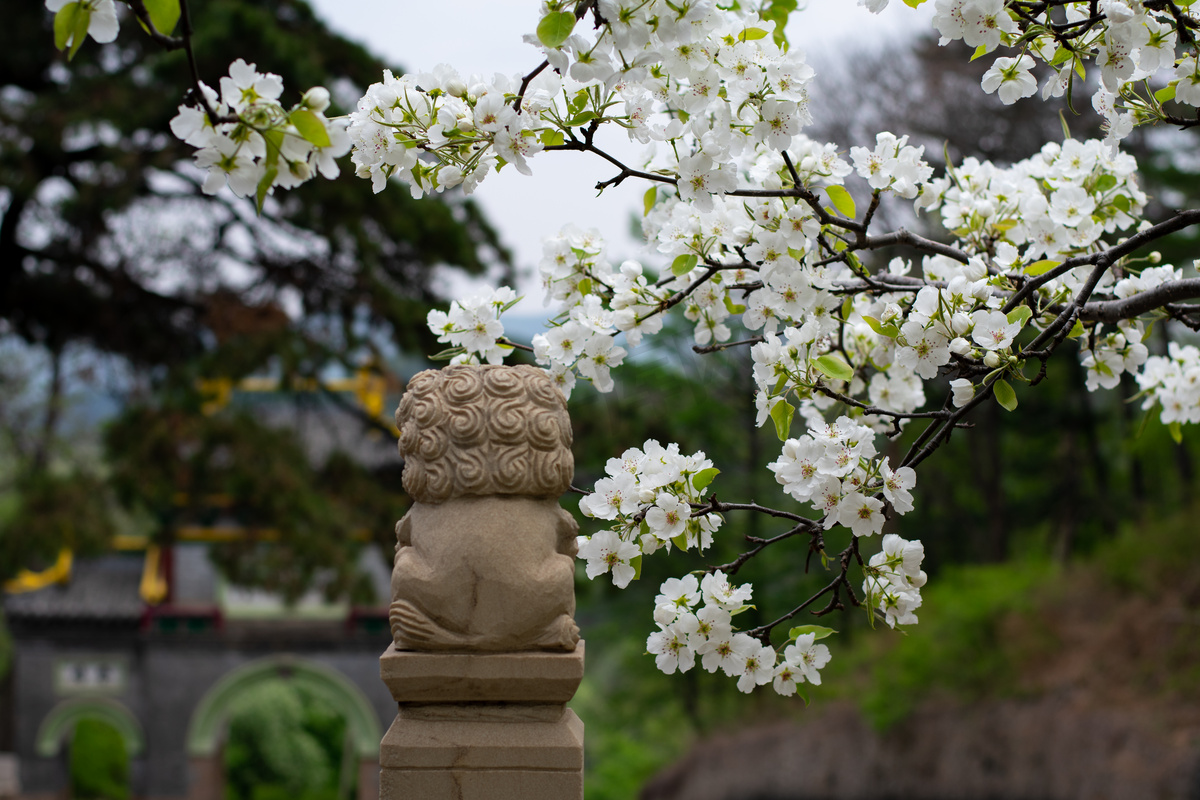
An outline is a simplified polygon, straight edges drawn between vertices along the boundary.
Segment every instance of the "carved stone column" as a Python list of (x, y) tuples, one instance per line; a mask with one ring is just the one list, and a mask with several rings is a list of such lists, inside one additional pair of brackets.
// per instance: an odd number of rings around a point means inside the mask
[(397, 412), (405, 489), (416, 502), (398, 525), (390, 614), (393, 643), (381, 659), (381, 675), (398, 704), (398, 715), (382, 741), (380, 797), (384, 800), (578, 800), (582, 799), (583, 723), (567, 706), (583, 676), (584, 646), (574, 622), (574, 562), (577, 526), (557, 501), (572, 479), (571, 430), (564, 400), (545, 373), (535, 367), (460, 366), (414, 376)]

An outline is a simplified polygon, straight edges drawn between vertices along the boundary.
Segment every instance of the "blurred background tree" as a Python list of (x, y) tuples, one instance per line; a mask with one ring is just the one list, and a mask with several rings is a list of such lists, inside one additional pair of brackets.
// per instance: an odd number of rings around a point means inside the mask
[[(353, 555), (337, 554), (348, 523), (387, 536), (400, 504), (398, 474), (374, 475), (355, 459), (321, 454), (318, 464), (294, 431), (264, 429), (262, 413), (200, 413), (214, 399), (210, 383), (266, 374), (279, 380), (284, 396), (298, 381), (382, 368), (401, 351), (427, 352), (434, 344), (422, 320), (436, 297), (434, 268), (502, 279), (511, 271), (510, 258), (475, 205), (458, 197), (416, 201), (400, 190), (373, 195), (365, 181), (313, 181), (255, 214), (253, 205), (227, 193), (205, 198), (187, 147), (167, 133), (189, 79), (183, 52), (163, 53), (131, 23), (113, 45), (84, 48), (69, 67), (51, 45), (51, 16), (40, 3), (23, 3), (9, 9), (0, 36), (0, 335), (23, 344), (0, 372), (0, 411), (7, 433), (0, 535), (0, 578), (51, 562), (62, 546), (87, 554), (103, 548), (132, 511), (159, 537), (209, 497), (224, 496), (250, 525), (284, 532), (266, 567), (255, 567), (252, 546), (218, 553), (237, 579), (298, 595), (319, 565), (338, 574), (326, 587), (333, 594), (353, 594)], [(331, 89), (335, 113), (344, 113), (387, 65), (327, 29), (303, 0), (210, 0), (196, 13), (194, 42), (202, 77), (214, 87), (235, 57), (249, 52), (290, 87), (322, 85)], [(64, 424), (68, 389), (82, 379), (116, 393), (121, 417), (104, 440), (103, 456), (83, 462)], [(357, 404), (327, 392), (319, 400), (339, 405), (363, 426), (387, 427)], [(292, 398), (313, 401), (314, 392), (297, 392)]]

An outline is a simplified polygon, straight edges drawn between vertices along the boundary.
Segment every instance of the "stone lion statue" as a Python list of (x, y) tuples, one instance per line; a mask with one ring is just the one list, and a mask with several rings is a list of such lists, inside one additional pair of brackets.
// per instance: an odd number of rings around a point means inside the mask
[(396, 412), (400, 451), (405, 460), (403, 484), (415, 503), (397, 525), (397, 547), (391, 586), (390, 624), (397, 650), (473, 651), (573, 650), (580, 636), (574, 621), (574, 565), (577, 525), (556, 499), (569, 488), (573, 473), (572, 433), (564, 399), (543, 370), (528, 366), (457, 365), (414, 375)]

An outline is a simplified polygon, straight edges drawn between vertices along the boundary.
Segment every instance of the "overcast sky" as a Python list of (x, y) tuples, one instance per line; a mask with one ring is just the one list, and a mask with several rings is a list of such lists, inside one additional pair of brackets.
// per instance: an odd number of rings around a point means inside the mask
[[(368, 46), (372, 51), (410, 71), (424, 71), (440, 63), (450, 64), (463, 74), (526, 73), (540, 61), (538, 50), (522, 42), (522, 35), (536, 28), (538, 1), (529, 0), (310, 0), (318, 13), (333, 29)], [(636, 213), (646, 187), (632, 180), (597, 197), (591, 187), (613, 175), (613, 169), (587, 154), (560, 153), (532, 159), (533, 177), (523, 176), (511, 169), (489, 176), (474, 194), (517, 258), (520, 267), (533, 271), (541, 255), (541, 239), (569, 223), (598, 228), (610, 244), (610, 254), (617, 258), (637, 256), (636, 245), (629, 234), (631, 216)], [(862, 46), (905, 35), (930, 23), (926, 10), (914, 11), (897, 0), (880, 16), (871, 15), (850, 0), (810, 0), (808, 8), (793, 14), (788, 31), (793, 47), (800, 47), (813, 59), (846, 57), (853, 43)], [(600, 144), (635, 160), (641, 148), (629, 144), (623, 132), (615, 130)]]

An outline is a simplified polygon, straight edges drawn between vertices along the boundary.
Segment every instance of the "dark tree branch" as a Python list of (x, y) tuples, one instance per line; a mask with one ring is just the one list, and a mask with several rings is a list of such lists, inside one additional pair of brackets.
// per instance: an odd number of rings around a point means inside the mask
[(1113, 323), (1123, 319), (1129, 319), (1158, 308), (1183, 300), (1192, 299), (1200, 297), (1200, 277), (1167, 282), (1147, 291), (1120, 300), (1100, 301), (1086, 303), (1080, 311), (1079, 318), (1085, 321)]

